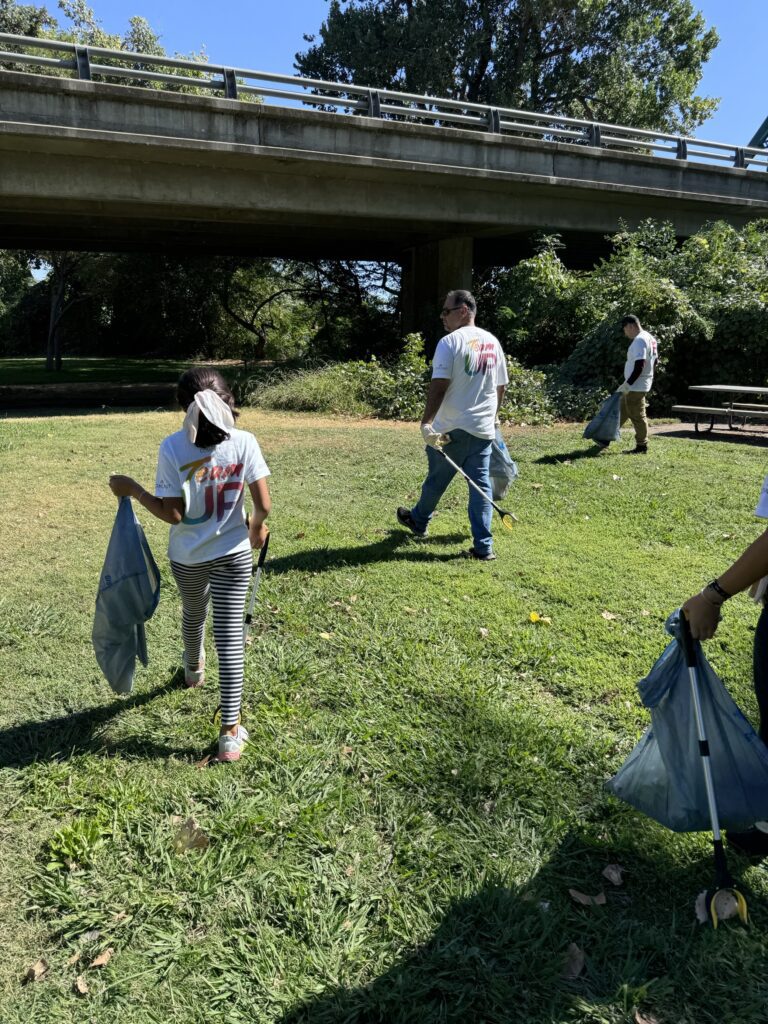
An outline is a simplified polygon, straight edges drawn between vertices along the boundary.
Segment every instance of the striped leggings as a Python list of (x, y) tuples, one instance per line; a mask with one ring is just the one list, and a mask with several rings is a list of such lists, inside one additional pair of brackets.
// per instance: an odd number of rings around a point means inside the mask
[(171, 561), (171, 567), (181, 595), (183, 607), (182, 634), (188, 664), (193, 667), (202, 657), (205, 625), (210, 597), (213, 609), (213, 631), (219, 666), (219, 678), (222, 725), (230, 727), (238, 722), (242, 698), (244, 666), (243, 619), (246, 596), (252, 570), (252, 555), (250, 549), (233, 553), (207, 562), (189, 565)]

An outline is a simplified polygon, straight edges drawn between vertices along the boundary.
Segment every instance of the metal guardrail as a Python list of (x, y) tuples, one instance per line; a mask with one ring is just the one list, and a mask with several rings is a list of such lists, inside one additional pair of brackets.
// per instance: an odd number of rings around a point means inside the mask
[[(572, 143), (611, 150), (641, 152), (679, 161), (718, 162), (737, 168), (768, 168), (768, 150), (579, 119), (342, 83), (336, 83), (183, 59), (86, 46), (60, 40), (28, 37), (0, 33), (0, 45), (20, 49), (0, 50), (0, 65), (18, 64), (39, 72), (56, 71), (73, 72), (79, 79), (126, 82), (145, 87), (151, 82), (172, 91), (203, 90), (231, 99), (263, 98), (288, 100), (318, 108), (388, 120), (487, 132), (497, 135), (538, 138), (543, 141)], [(29, 50), (56, 52), (67, 56), (47, 57)]]

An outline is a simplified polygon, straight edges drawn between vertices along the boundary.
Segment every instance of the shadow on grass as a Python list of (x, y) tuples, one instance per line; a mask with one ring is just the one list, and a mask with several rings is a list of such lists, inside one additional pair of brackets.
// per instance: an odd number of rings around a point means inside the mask
[(587, 449), (582, 448), (567, 452), (545, 456), (539, 458), (534, 460), (534, 464), (545, 465), (552, 465), (561, 464), (566, 461), (573, 461), (585, 458), (593, 458), (598, 457), (606, 450), (594, 445)]
[(711, 442), (748, 445), (759, 447), (768, 447), (768, 433), (752, 433), (744, 428), (729, 430), (722, 429), (710, 431), (703, 427), (698, 434), (693, 427), (658, 431), (652, 432), (651, 437), (657, 437), (672, 438)]
[(469, 543), (468, 534), (458, 533), (418, 539), (401, 530), (391, 529), (381, 540), (369, 544), (332, 548), (314, 548), (271, 559), (265, 564), (265, 573), (276, 575), (293, 571), (321, 571), (350, 566), (359, 566), (384, 561), (447, 562), (463, 557), (461, 552), (439, 552), (430, 550), (430, 545), (464, 542)]
[(27, 721), (0, 731), (0, 768), (24, 768), (37, 761), (64, 760), (78, 754), (119, 750), (122, 754), (147, 757), (167, 757), (173, 754), (200, 757), (196, 749), (181, 749), (159, 746), (151, 740), (144, 741), (138, 736), (108, 744), (100, 736), (100, 729), (118, 715), (128, 710), (142, 706), (181, 687), (183, 676), (180, 669), (163, 685), (148, 692), (115, 699), (108, 704), (43, 721)]
[[(727, 978), (715, 997), (724, 1020), (760, 1021), (766, 986), (761, 982), (762, 993), (751, 992), (748, 969), (740, 972), (723, 946), (722, 929), (741, 929), (731, 921), (717, 932), (694, 923), (693, 907), (696, 894), (711, 876), (711, 856), (692, 862), (674, 861), (653, 844), (643, 850), (629, 839), (619, 840), (609, 851), (577, 833), (567, 835), (534, 877), (514, 888), (492, 878), (475, 894), (450, 906), (429, 941), (415, 945), (400, 961), (366, 985), (330, 988), (287, 1011), (279, 1024), (550, 1024), (561, 1021), (699, 1020), (710, 996), (691, 985), (690, 978), (703, 977), (719, 962)], [(631, 866), (626, 885), (615, 889), (600, 874), (612, 859)], [(568, 894), (570, 889), (605, 895), (605, 905), (581, 906)], [(685, 901), (687, 912), (677, 917), (671, 905)], [(637, 1006), (648, 1016), (633, 1015)]]

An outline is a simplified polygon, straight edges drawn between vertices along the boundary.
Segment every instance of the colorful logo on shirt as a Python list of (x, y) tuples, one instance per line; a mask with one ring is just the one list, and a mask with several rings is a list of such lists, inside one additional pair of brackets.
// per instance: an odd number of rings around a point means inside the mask
[(486, 373), (490, 370), (494, 370), (497, 363), (496, 343), (489, 341), (481, 341), (473, 338), (468, 344), (469, 351), (465, 354), (464, 365), (464, 371), (469, 376)]
[(197, 525), (210, 519), (215, 515), (219, 523), (236, 504), (243, 489), (243, 481), (229, 478), (242, 476), (243, 463), (231, 464), (225, 466), (209, 465), (212, 459), (210, 455), (178, 467), (180, 474), (187, 473), (183, 480), (183, 487), (185, 494), (185, 505), (188, 510), (191, 503), (191, 488), (193, 484), (199, 486), (208, 483), (203, 488), (204, 511), (200, 516), (192, 517), (185, 512), (182, 522), (189, 525)]

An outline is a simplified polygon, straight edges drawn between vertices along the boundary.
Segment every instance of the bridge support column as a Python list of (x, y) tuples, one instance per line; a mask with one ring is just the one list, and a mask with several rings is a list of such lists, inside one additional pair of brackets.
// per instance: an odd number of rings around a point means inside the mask
[(447, 292), (454, 289), (472, 289), (473, 238), (452, 238), (408, 249), (403, 253), (401, 295), (401, 321), (403, 333), (419, 331), (425, 336), (429, 355), (442, 334), (439, 313)]

